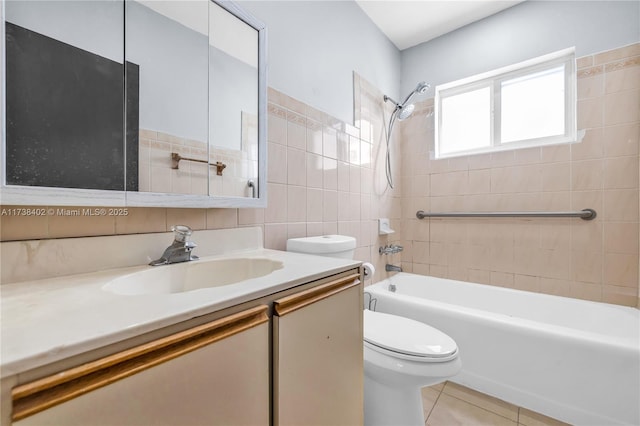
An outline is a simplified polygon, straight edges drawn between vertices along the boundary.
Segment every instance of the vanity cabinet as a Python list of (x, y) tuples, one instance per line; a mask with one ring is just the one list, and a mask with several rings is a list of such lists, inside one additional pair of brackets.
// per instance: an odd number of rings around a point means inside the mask
[[(359, 268), (353, 268), (219, 311), (155, 332), (153, 338), (149, 335), (136, 337), (131, 347), (106, 356), (82, 354), (89, 362), (64, 361), (61, 367), (47, 366), (47, 373), (32, 372), (17, 376), (18, 384), (11, 389), (11, 424), (15, 426), (164, 425), (169, 426), (214, 425), (358, 425), (363, 423), (363, 297)], [(22, 377), (34, 377), (23, 383)]]
[(363, 383), (362, 288), (358, 274), (351, 274), (277, 300), (274, 305), (274, 424), (282, 426), (297, 425), (358, 425), (363, 423)]
[(12, 393), (13, 403), (13, 426), (39, 425), (73, 426), (107, 425), (269, 425), (269, 329), (268, 306), (262, 305), (169, 336), (14, 388)]

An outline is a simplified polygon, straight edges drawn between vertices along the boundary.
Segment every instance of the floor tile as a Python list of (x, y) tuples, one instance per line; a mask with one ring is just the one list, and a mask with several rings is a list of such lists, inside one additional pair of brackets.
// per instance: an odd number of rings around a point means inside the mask
[(518, 407), (514, 405), (474, 390), (451, 382), (447, 382), (444, 388), (443, 392), (447, 394), (472, 404), (489, 411), (517, 422), (518, 420)]
[(517, 426), (517, 422), (511, 420), (444, 393), (442, 393), (438, 399), (426, 423), (427, 426), (467, 426), (471, 425), (478, 426)]
[(424, 419), (427, 419), (433, 408), (437, 400), (440, 395), (440, 391), (437, 390), (431, 387), (426, 387), (421, 389), (423, 409)]

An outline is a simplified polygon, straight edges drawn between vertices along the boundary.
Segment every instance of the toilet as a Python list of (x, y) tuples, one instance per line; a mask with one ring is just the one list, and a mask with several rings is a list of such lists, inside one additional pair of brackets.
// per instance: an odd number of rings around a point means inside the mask
[(364, 309), (364, 361), (365, 383), (365, 425), (424, 425), (421, 391), (420, 388), (442, 382), (455, 375), (461, 370), (461, 364), (457, 346), (454, 340), (442, 332), (421, 322), (395, 315), (372, 311)]
[[(421, 394), (420, 388), (442, 382), (457, 374), (462, 367), (455, 341), (444, 333), (424, 323), (395, 315), (365, 309), (363, 314), (364, 318), (364, 413), (365, 425), (403, 425), (420, 426), (424, 424)], [(286, 242), (288, 251), (334, 257), (353, 258), (356, 242), (355, 238), (337, 235), (290, 239)]]

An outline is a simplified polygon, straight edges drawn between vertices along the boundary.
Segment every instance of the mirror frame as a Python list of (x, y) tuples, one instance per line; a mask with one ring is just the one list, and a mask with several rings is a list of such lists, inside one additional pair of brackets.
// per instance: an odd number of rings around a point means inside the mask
[[(267, 204), (267, 181), (266, 177), (267, 159), (267, 30), (265, 24), (230, 1), (210, 0), (258, 31), (258, 172), (256, 197), (237, 197), (124, 191), (45, 187), (6, 185), (6, 80), (2, 77), (0, 84), (2, 95), (0, 112), (2, 123), (1, 133), (2, 137), (0, 169), (0, 205), (31, 205), (145, 207), (216, 208), (264, 208)], [(0, 51), (5, 52), (5, 2), (0, 2), (0, 30), (2, 34)], [(5, 74), (5, 54), (0, 57), (0, 65), (3, 77)]]

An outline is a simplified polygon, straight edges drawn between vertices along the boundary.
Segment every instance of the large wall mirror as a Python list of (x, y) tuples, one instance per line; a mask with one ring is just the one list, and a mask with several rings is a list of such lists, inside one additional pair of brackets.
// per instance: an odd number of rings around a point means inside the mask
[(262, 207), (266, 205), (266, 46), (264, 25), (232, 3), (204, 0), (176, 1), (132, 0), (6, 1), (3, 22), (6, 79), (1, 200), (2, 204), (107, 205), (203, 207)]

